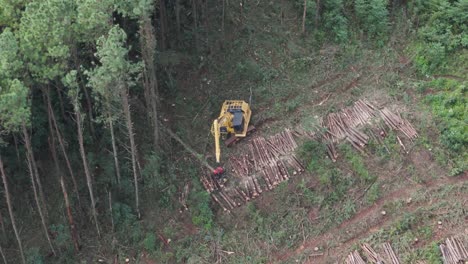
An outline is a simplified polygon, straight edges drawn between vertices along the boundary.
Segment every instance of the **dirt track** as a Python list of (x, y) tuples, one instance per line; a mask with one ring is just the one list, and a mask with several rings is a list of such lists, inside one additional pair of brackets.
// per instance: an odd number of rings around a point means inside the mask
[[(339, 241), (338, 247), (332, 248), (327, 248), (323, 257), (310, 259), (308, 263), (324, 263), (328, 259), (339, 254), (344, 254), (343, 250), (358, 240), (368, 236), (397, 219), (399, 215), (391, 216), (379, 217), (383, 205), (387, 203), (410, 198), (412, 193), (425, 188), (429, 191), (434, 190), (444, 185), (460, 183), (464, 182), (468, 180), (468, 174), (466, 171), (462, 176), (456, 177), (447, 177), (417, 185), (409, 185), (405, 188), (394, 191), (381, 198), (371, 206), (363, 209), (358, 212), (351, 218), (329, 232), (321, 235), (302, 243), (299, 247), (294, 250), (290, 250), (277, 254), (277, 259), (270, 263), (279, 263), (287, 261), (294, 256), (298, 255), (307, 250), (313, 251), (314, 247), (319, 247), (325, 245), (327, 241), (333, 238)], [(373, 218), (375, 223), (371, 223), (369, 228), (353, 233), (350, 230), (354, 225), (365, 222), (372, 222)], [(416, 208), (408, 207), (405, 212), (410, 212)]]

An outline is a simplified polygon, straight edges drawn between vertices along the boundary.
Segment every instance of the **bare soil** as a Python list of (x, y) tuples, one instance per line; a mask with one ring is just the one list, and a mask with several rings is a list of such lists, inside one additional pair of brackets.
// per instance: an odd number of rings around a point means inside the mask
[[(343, 255), (349, 247), (360, 239), (366, 237), (384, 227), (396, 219), (405, 212), (409, 212), (413, 211), (418, 207), (414, 205), (407, 207), (400, 214), (391, 216), (389, 215), (382, 216), (381, 213), (383, 205), (392, 201), (403, 200), (410, 198), (412, 193), (422, 189), (433, 190), (445, 185), (461, 183), (468, 181), (468, 173), (466, 172), (458, 177), (444, 177), (433, 181), (429, 181), (423, 184), (415, 185), (408, 185), (395, 191), (390, 193), (384, 197), (380, 198), (377, 202), (370, 206), (362, 209), (358, 212), (350, 219), (344, 222), (334, 229), (330, 231), (303, 243), (294, 250), (289, 250), (278, 253), (276, 259), (270, 263), (279, 263), (287, 261), (297, 255), (299, 255), (307, 251), (312, 252), (315, 247), (323, 248), (329, 241), (338, 239), (338, 246), (331, 248), (326, 248), (326, 253), (321, 257), (310, 258), (309, 263), (326, 263), (326, 261)], [(371, 224), (363, 230), (359, 228), (356, 229), (355, 226), (364, 223)], [(344, 233), (346, 238), (342, 238)], [(433, 203), (434, 201), (427, 202)]]

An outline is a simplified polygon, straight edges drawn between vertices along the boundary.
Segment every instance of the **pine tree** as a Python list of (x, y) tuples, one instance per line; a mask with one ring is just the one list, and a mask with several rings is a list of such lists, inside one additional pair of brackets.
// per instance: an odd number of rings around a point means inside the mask
[(142, 64), (134, 64), (127, 59), (129, 50), (125, 46), (127, 35), (120, 27), (114, 25), (110, 30), (107, 36), (99, 38), (97, 42), (97, 56), (100, 61), (100, 65), (88, 73), (90, 77), (90, 84), (97, 89), (106, 89), (105, 93), (112, 96), (111, 100), (120, 101), (128, 133), (130, 144), (130, 150), (135, 192), (135, 204), (138, 217), (140, 217), (139, 200), (138, 172), (137, 163), (137, 148), (135, 140), (135, 136), (131, 114), (131, 107), (129, 101), (129, 89), (135, 86), (137, 74), (141, 72)]
[(355, 0), (355, 9), (356, 15), (360, 23), (361, 28), (367, 33), (369, 37), (377, 39), (385, 37), (388, 30), (388, 17), (389, 13), (387, 9), (387, 0)]

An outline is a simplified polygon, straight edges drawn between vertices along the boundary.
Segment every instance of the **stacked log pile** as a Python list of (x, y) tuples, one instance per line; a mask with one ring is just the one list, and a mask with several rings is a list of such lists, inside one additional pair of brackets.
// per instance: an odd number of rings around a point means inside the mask
[(452, 237), (446, 239), (445, 244), (444, 243), (439, 245), (439, 247), (442, 253), (444, 264), (451, 264), (466, 263), (467, 260), (468, 262), (468, 252), (466, 246), (465, 248), (466, 241), (463, 241), (463, 239), (458, 237)]
[(375, 251), (369, 244), (365, 243), (361, 245), (361, 249), (364, 255), (366, 261), (364, 261), (359, 252), (355, 250), (348, 255), (345, 259), (345, 263), (348, 264), (375, 263), (373, 264), (401, 264), (393, 249), (389, 243), (382, 244), (383, 256)]
[(381, 117), (384, 121), (390, 128), (394, 130), (401, 131), (407, 138), (412, 140), (413, 139), (418, 137), (418, 135), (416, 131), (409, 121), (406, 120), (400, 117), (399, 115), (395, 114), (386, 108), (383, 108), (383, 109), (379, 111)]
[(400, 264), (400, 262), (393, 249), (389, 243), (384, 243), (382, 246), (387, 256), (388, 262), (386, 263), (399, 264)]
[(385, 263), (384, 262), (382, 258), (369, 244), (365, 243), (362, 246), (361, 244), (361, 248), (365, 256), (369, 262), (377, 264)]
[(248, 145), (248, 153), (236, 156), (230, 157), (228, 166), (233, 176), (230, 180), (230, 186), (225, 188), (218, 183), (213, 177), (206, 176), (202, 178), (202, 182), (206, 190), (211, 193), (213, 200), (221, 206), (225, 211), (229, 211), (257, 197), (264, 191), (273, 189), (280, 183), (287, 180), (292, 176), (296, 175), (304, 171), (304, 168), (295, 156), (293, 151), (297, 148), (297, 144), (294, 139), (292, 130), (286, 129), (284, 131), (272, 136), (267, 139), (263, 137), (256, 137), (251, 140)]
[[(362, 152), (364, 147), (369, 143), (369, 136), (356, 128), (370, 122), (371, 119), (376, 117), (381, 118), (390, 129), (402, 132), (405, 136), (411, 140), (417, 137), (418, 135), (416, 131), (409, 121), (402, 118), (398, 115), (385, 108), (379, 110), (369, 102), (365, 100), (358, 100), (353, 105), (342, 110), (336, 113), (330, 113), (321, 120), (321, 127), (327, 131), (322, 136), (327, 145), (327, 149), (328, 155), (332, 161), (336, 161), (337, 157), (336, 149), (334, 144), (339, 142), (345, 138), (353, 147)], [(405, 147), (399, 137), (397, 137), (400, 145), (405, 149)]]
[[(381, 254), (377, 253), (369, 244), (365, 243), (360, 246), (360, 247), (364, 256), (364, 260), (356, 249), (345, 258), (345, 264), (359, 264), (363, 263), (386, 264), (399, 264), (401, 263), (390, 244), (386, 243), (382, 244), (382, 249)], [(468, 242), (466, 235), (465, 237), (451, 237), (446, 239), (445, 242), (439, 245), (441, 251), (444, 264), (455, 264), (466, 263), (468, 260), (468, 252), (467, 248)], [(421, 264), (427, 263), (421, 260), (416, 263)]]
[(210, 193), (221, 189), (223, 186), (222, 182), (221, 182), (216, 179), (215, 179), (214, 175), (210, 174), (204, 174), (206, 175), (202, 175), (200, 179), (205, 189)]
[(345, 264), (366, 264), (366, 263), (362, 258), (358, 252), (359, 251), (354, 251), (347, 256), (345, 260)]
[(327, 133), (330, 135), (333, 142), (337, 142), (349, 136), (350, 133), (354, 135), (355, 133), (350, 132), (349, 130), (368, 123), (371, 118), (376, 116), (375, 112), (376, 108), (368, 102), (363, 100), (358, 100), (350, 107), (344, 109), (337, 113), (331, 113), (325, 117), (322, 121), (322, 127), (327, 129)]

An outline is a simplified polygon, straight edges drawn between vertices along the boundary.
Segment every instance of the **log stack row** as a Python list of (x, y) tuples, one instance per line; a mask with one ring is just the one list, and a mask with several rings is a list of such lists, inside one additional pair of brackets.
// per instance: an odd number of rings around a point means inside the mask
[(222, 182), (218, 181), (211, 173), (209, 174), (202, 175), (200, 179), (204, 187), (209, 193), (219, 190), (223, 187), (224, 187)]
[(326, 129), (328, 134), (333, 142), (337, 142), (349, 136), (349, 130), (365, 124), (372, 118), (376, 116), (376, 107), (367, 101), (363, 100), (357, 100), (352, 106), (345, 108), (339, 112), (335, 113), (330, 113), (324, 118), (323, 118), (321, 126)]
[(392, 112), (388, 109), (387, 108), (383, 108), (383, 109), (379, 111), (380, 116), (389, 127), (394, 130), (401, 131), (407, 138), (412, 140), (413, 139), (418, 137), (418, 135), (416, 131), (409, 121), (408, 121), (404, 119), (400, 116)]
[[(362, 152), (364, 147), (368, 144), (369, 136), (357, 129), (357, 127), (365, 124), (375, 117), (381, 118), (387, 126), (394, 130), (402, 132), (405, 136), (411, 140), (417, 137), (418, 135), (411, 123), (400, 116), (392, 112), (387, 107), (380, 110), (366, 100), (357, 100), (352, 106), (345, 108), (339, 112), (335, 113), (331, 113), (321, 119), (321, 127), (326, 131), (322, 136), (322, 137), (326, 143), (328, 155), (332, 161), (336, 161), (337, 157), (336, 149), (334, 144), (339, 142), (345, 138), (353, 147)], [(404, 149), (405, 147), (398, 136), (399, 143)]]
[(346, 257), (345, 262), (347, 264), (366, 264), (366, 263), (362, 258), (358, 252), (358, 251), (355, 250)]
[(345, 259), (345, 264), (363, 264), (365, 263), (382, 264), (386, 263), (391, 264), (401, 264), (393, 249), (389, 243), (382, 244), (382, 251), (383, 251), (382, 255), (378, 253), (368, 244), (365, 243), (361, 245), (361, 249), (363, 253), (365, 258), (363, 259), (357, 250), (350, 253)]
[(445, 243), (440, 244), (439, 247), (442, 253), (444, 264), (451, 264), (466, 263), (467, 260), (468, 262), (468, 253), (466, 245), (467, 243), (466, 239), (464, 240), (460, 237), (452, 237), (446, 239)]
[[(357, 250), (353, 251), (346, 257), (344, 262), (347, 264), (360, 264), (365, 263), (384, 264), (382, 263), (400, 264), (400, 261), (394, 251), (390, 243), (386, 243), (382, 244), (382, 249), (381, 254), (377, 253), (369, 244), (365, 243), (360, 246), (364, 257), (363, 259)], [(466, 236), (464, 237), (451, 237), (446, 239), (445, 242), (440, 244), (439, 247), (441, 251), (444, 264), (453, 264), (466, 263), (468, 260), (468, 240)], [(420, 260), (417, 264), (422, 264), (426, 262)]]
[(229, 181), (229, 186), (223, 188), (212, 181), (214, 179), (207, 176), (201, 179), (207, 191), (211, 193), (213, 200), (221, 206), (225, 211), (229, 211), (259, 196), (262, 192), (274, 189), (280, 183), (287, 180), (292, 176), (296, 175), (304, 171), (304, 168), (294, 154), (297, 144), (293, 136), (294, 132), (286, 128), (284, 131), (272, 136), (267, 139), (263, 137), (256, 137), (251, 140), (248, 145), (248, 153), (230, 157), (228, 166), (233, 176)]
[(361, 245), (361, 247), (362, 251), (368, 261), (371, 263), (377, 264), (378, 263), (384, 263), (383, 259), (382, 258), (369, 244), (365, 243)]
[(400, 264), (400, 262), (393, 249), (390, 244), (390, 243), (386, 242), (388, 243), (384, 243), (382, 246), (387, 256), (388, 262), (389, 263), (396, 264)]

